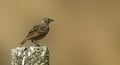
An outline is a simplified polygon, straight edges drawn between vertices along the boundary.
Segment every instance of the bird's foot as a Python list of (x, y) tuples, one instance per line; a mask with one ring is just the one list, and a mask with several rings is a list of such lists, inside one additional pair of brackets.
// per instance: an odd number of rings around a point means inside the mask
[(45, 46), (42, 44), (35, 44), (38, 46)]
[(35, 45), (39, 46), (41, 45), (37, 44)]

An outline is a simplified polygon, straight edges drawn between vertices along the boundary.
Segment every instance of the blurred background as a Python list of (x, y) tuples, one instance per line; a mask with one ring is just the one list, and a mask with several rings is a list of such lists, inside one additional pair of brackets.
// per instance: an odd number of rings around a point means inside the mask
[[(24, 38), (32, 27), (38, 24), (42, 18), (47, 17), (53, 18), (55, 20), (54, 22), (50, 24), (51, 29), (49, 33), (44, 39), (39, 42), (43, 45), (43, 43), (49, 47), (50, 53), (50, 65), (120, 65), (120, 1), (118, 0), (0, 0), (0, 65), (11, 65), (11, 49), (16, 47), (20, 45), (19, 44)], [(28, 41), (25, 45), (26, 46), (35, 45)]]

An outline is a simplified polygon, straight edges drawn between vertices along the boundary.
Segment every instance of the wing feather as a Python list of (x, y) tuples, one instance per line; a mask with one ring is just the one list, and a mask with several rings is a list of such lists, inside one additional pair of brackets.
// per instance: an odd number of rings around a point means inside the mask
[(34, 33), (35, 35), (39, 28), (39, 25), (37, 25), (33, 27), (30, 31), (26, 37), (27, 38), (31, 37), (32, 36), (33, 38), (34, 35)]

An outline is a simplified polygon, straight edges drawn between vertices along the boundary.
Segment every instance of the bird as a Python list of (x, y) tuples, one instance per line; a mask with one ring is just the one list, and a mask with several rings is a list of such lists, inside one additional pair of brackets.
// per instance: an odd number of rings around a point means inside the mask
[(37, 41), (42, 39), (48, 34), (50, 27), (49, 29), (49, 24), (54, 21), (53, 19), (49, 18), (43, 18), (38, 25), (34, 26), (28, 33), (28, 34), (25, 38), (20, 44), (23, 45), (26, 41), (30, 40), (30, 41), (38, 46), (40, 46), (37, 42)]

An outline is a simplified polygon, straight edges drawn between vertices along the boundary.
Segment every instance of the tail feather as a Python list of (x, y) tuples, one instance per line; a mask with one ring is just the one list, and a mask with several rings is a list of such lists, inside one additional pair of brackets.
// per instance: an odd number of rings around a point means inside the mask
[(26, 39), (25, 39), (19, 44), (23, 45), (26, 41)]

